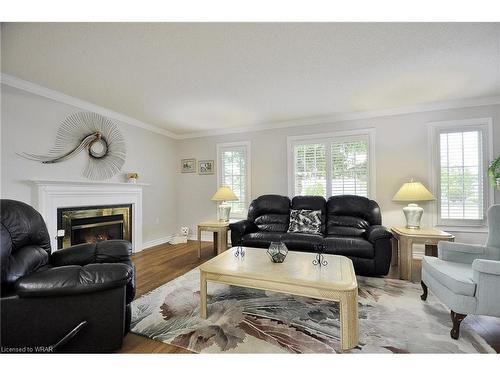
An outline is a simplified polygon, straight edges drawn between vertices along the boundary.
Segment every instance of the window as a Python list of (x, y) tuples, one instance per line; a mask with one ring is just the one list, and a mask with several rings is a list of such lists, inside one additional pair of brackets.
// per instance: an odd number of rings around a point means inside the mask
[(358, 140), (344, 141), (334, 141), (331, 146), (332, 170), (332, 195), (338, 195), (347, 194), (358, 195), (368, 197), (368, 149), (369, 143), (367, 138)]
[(372, 172), (373, 166), (373, 152), (370, 148), (374, 134), (373, 130), (365, 130), (356, 132), (343, 132), (303, 137), (288, 137), (289, 161), (289, 196), (306, 195), (317, 195), (328, 197), (332, 195), (352, 194), (368, 197), (374, 197), (374, 183), (370, 180), (373, 176)]
[(486, 172), (489, 155), (489, 146), (487, 141), (490, 133), (491, 120), (484, 119), (436, 123), (431, 124), (431, 134), (434, 151), (433, 165), (434, 189), (437, 199), (437, 225), (475, 226), (485, 224), (485, 213), (490, 197)]
[(226, 202), (231, 205), (231, 217), (238, 218), (245, 218), (248, 207), (250, 198), (250, 142), (236, 142), (234, 143), (217, 144), (217, 151), (218, 158), (217, 177), (218, 186), (228, 186), (238, 197), (237, 201)]

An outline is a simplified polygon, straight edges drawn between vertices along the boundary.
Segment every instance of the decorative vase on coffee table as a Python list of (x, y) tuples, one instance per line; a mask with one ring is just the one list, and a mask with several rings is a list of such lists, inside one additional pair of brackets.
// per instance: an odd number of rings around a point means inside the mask
[(272, 262), (277, 263), (282, 263), (285, 259), (288, 253), (288, 250), (286, 246), (283, 242), (271, 242), (271, 243), (267, 251), (267, 253), (269, 256)]

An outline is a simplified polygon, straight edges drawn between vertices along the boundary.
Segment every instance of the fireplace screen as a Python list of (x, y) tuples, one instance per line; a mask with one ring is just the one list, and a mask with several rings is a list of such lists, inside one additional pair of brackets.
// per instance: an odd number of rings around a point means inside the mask
[(58, 227), (59, 231), (58, 244), (59, 249), (82, 243), (94, 243), (107, 240), (116, 239), (123, 239), (131, 241), (131, 225), (132, 205), (115, 205), (113, 206), (70, 207), (58, 209)]

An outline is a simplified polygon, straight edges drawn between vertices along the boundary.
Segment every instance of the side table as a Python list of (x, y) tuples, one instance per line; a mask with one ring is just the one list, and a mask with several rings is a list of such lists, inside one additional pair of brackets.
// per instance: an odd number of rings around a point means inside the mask
[(394, 237), (393, 246), (396, 246), (396, 250), (395, 254), (398, 254), (398, 266), (400, 279), (411, 281), (412, 277), (413, 244), (424, 244), (426, 247), (426, 255), (437, 255), (436, 250), (437, 243), (440, 241), (449, 241), (453, 242), (455, 238), (452, 234), (433, 228), (410, 229), (405, 227), (391, 227), (391, 231)]
[(213, 239), (214, 253), (217, 255), (227, 250), (228, 246), (228, 236), (229, 222), (225, 222), (216, 220), (199, 223), (197, 227), (198, 229), (197, 237), (198, 239), (198, 258), (201, 259), (201, 235), (202, 231), (206, 231), (213, 232)]

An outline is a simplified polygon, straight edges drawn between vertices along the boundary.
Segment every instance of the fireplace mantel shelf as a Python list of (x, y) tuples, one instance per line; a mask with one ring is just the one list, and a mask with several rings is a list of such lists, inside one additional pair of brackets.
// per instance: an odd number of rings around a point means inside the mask
[(53, 179), (49, 180), (45, 179), (32, 179), (31, 182), (37, 185), (85, 185), (90, 186), (94, 185), (102, 186), (100, 185), (111, 186), (149, 186), (149, 183), (138, 183), (118, 182), (102, 181), (80, 180), (63, 180)]

